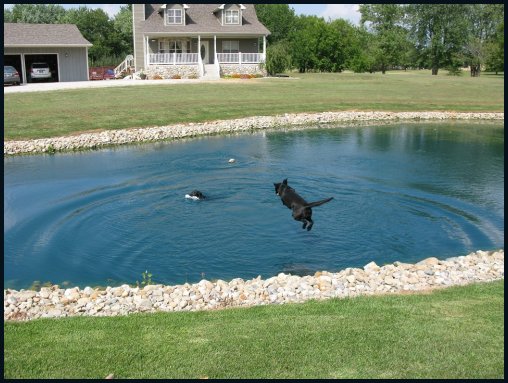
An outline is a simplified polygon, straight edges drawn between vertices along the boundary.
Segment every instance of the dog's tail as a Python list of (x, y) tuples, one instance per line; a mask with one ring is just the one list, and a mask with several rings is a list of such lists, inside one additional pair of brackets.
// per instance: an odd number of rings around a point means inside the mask
[(332, 197), (326, 199), (310, 203), (304, 206), (308, 207), (314, 207), (319, 206), (332, 200), (334, 198)]

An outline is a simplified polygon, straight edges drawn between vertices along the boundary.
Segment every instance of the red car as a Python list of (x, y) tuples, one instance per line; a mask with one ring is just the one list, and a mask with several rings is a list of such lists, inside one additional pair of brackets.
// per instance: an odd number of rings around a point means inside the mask
[(105, 80), (115, 79), (116, 77), (113, 69), (107, 69), (104, 71), (103, 78)]
[(103, 67), (93, 67), (89, 69), (89, 80), (106, 80), (115, 79), (116, 77), (113, 68)]

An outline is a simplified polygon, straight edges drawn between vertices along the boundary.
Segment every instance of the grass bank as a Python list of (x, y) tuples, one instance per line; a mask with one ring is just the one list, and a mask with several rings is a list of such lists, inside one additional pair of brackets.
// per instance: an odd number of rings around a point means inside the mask
[(134, 86), (25, 93), (4, 94), (4, 140), (21, 140), (70, 135), (83, 132), (140, 127), (159, 126), (190, 122), (199, 122), (255, 116), (292, 113), (357, 110), (362, 111), (443, 111), (472, 112), (504, 112), (504, 76), (458, 77), (445, 75), (432, 76), (426, 71), (395, 71), (382, 74), (325, 73), (321, 74), (294, 74), (292, 78), (273, 78), (242, 80), (226, 80), (214, 83), (206, 83), (146, 86)]
[(117, 378), (422, 378), (504, 378), (504, 280), (494, 282), (444, 289), (429, 294), (364, 297), (278, 306), (268, 306), (207, 312), (141, 314), (124, 317), (96, 318), (75, 317), (56, 320), (37, 320), (30, 323), (4, 323), (4, 378), (102, 378), (113, 372)]

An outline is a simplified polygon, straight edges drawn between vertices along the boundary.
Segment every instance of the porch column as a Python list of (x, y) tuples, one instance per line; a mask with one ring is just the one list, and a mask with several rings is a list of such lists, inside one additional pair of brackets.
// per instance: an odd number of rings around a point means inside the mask
[(149, 38), (147, 35), (145, 38), (145, 44), (144, 61), (144, 68), (146, 71), (146, 69), (148, 65), (148, 61), (149, 43)]
[(216, 61), (217, 57), (216, 41), (216, 35), (214, 35), (214, 64), (217, 65)]
[(263, 38), (263, 61), (266, 61), (266, 35), (264, 35)]
[(201, 54), (200, 35), (198, 35), (198, 47), (197, 51), (198, 57), (198, 68), (200, 76), (201, 77), (205, 76), (204, 75), (204, 69), (201, 57)]

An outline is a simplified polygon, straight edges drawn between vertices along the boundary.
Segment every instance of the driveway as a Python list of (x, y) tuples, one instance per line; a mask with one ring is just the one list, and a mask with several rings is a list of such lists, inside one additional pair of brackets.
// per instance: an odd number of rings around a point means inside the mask
[(4, 94), (14, 93), (33, 92), (51, 91), (55, 90), (64, 89), (99, 88), (118, 86), (155, 85), (168, 84), (177, 84), (227, 81), (222, 79), (216, 80), (183, 79), (171, 80), (143, 80), (123, 79), (121, 80), (109, 80), (87, 81), (63, 82), (41, 83), (22, 84), (19, 86), (4, 86)]

